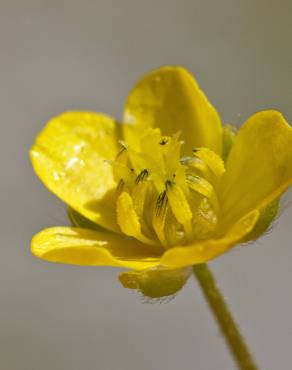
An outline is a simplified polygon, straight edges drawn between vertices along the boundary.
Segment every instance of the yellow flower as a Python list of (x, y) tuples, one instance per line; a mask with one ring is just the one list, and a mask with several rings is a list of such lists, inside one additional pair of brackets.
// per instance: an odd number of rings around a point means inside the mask
[(292, 129), (278, 111), (264, 111), (255, 114), (244, 123), (237, 134), (228, 126), (222, 127), (220, 117), (190, 74), (182, 67), (163, 67), (148, 74), (134, 87), (126, 102), (122, 125), (104, 114), (85, 112), (69, 112), (53, 118), (38, 136), (30, 154), (35, 171), (47, 188), (69, 205), (69, 215), (75, 227), (56, 227), (43, 230), (32, 239), (31, 250), (34, 255), (48, 261), (91, 266), (107, 265), (132, 269), (120, 275), (120, 280), (125, 287), (136, 289), (149, 297), (160, 297), (172, 294), (182, 287), (188, 277), (192, 265), (206, 262), (229, 250), (237, 244), (257, 238), (267, 229), (277, 212), (279, 198), (292, 182)]

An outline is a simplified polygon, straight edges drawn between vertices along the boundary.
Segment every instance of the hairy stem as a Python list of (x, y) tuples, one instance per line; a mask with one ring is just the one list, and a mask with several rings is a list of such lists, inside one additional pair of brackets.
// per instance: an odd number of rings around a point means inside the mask
[(218, 324), (225, 339), (227, 345), (237, 365), (239, 370), (256, 370), (258, 369), (244, 339), (240, 333), (239, 329), (230, 312), (223, 296), (217, 286), (214, 277), (206, 264), (193, 265), (193, 270), (199, 284), (210, 308)]

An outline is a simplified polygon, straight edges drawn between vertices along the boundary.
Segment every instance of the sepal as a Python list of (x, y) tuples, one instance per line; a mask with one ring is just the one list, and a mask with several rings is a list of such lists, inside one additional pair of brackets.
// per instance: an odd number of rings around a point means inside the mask
[(223, 126), (222, 137), (223, 142), (222, 147), (222, 157), (224, 161), (225, 163), (227, 159), (230, 151), (232, 147), (237, 134), (237, 129), (234, 125), (230, 124), (227, 124)]
[(119, 275), (119, 279), (123, 286), (124, 287), (130, 289), (134, 289), (138, 291), (143, 295), (150, 298), (160, 298), (170, 296), (176, 294), (185, 284), (188, 279), (191, 272), (191, 268), (170, 269), (161, 267), (160, 267), (139, 271), (128, 271), (123, 273)]

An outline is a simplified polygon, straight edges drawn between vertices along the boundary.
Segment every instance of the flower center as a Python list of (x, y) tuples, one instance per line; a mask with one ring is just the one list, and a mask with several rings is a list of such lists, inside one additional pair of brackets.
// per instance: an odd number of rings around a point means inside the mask
[(121, 149), (112, 165), (114, 177), (117, 183), (117, 220), (122, 232), (147, 244), (154, 245), (162, 244), (166, 248), (176, 245), (184, 245), (196, 240), (209, 238), (216, 228), (219, 206), (216, 194), (216, 186), (224, 171), (224, 165), (222, 159), (208, 148), (195, 148), (189, 157), (180, 158), (180, 150), (183, 143), (179, 138), (179, 133), (169, 137), (162, 137), (159, 129), (148, 129), (134, 148), (121, 141)]

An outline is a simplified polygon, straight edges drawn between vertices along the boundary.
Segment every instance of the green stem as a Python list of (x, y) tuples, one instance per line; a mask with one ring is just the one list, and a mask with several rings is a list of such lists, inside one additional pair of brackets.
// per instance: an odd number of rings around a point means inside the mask
[(193, 270), (211, 310), (224, 336), (227, 345), (237, 365), (239, 370), (257, 370), (257, 367), (243, 337), (240, 333), (237, 325), (233, 318), (221, 293), (216, 284), (216, 282), (211, 272), (206, 264), (193, 265)]

